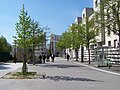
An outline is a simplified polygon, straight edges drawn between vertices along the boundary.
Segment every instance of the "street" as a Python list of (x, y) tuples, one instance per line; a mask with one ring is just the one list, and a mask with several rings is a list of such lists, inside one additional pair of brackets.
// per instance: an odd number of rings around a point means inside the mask
[[(28, 69), (29, 71), (33, 71), (39, 73), (43, 73), (47, 76), (46, 77), (45, 79), (9, 79), (0, 79), (0, 90), (119, 90), (120, 88), (120, 76), (118, 75), (112, 74), (105, 72), (104, 72), (87, 67), (81, 64), (78, 64), (81, 62), (76, 62), (70, 61), (68, 63), (66, 59), (59, 58), (55, 58), (55, 62), (49, 62), (45, 64), (39, 64), (34, 66), (32, 65), (28, 65)], [(1, 70), (0, 72), (2, 72)]]

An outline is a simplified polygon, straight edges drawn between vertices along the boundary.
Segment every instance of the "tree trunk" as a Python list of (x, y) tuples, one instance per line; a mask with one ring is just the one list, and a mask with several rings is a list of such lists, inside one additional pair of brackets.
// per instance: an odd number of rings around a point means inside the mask
[(37, 64), (36, 63), (35, 56), (35, 50), (33, 45), (33, 56), (32, 54), (33, 60), (33, 65)]
[(83, 58), (84, 60), (84, 48), (85, 47), (81, 46), (81, 62), (84, 62)]
[(75, 51), (76, 57), (76, 61), (78, 61), (78, 49), (76, 47)]
[(89, 65), (91, 63), (90, 60), (90, 49), (88, 44), (88, 49), (89, 61)]
[(119, 28), (119, 45), (118, 43), (119, 51), (119, 56), (120, 54), (120, 26), (118, 26)]
[(24, 49), (24, 56), (22, 69), (22, 73), (24, 73), (28, 72), (27, 66), (26, 61), (27, 63), (26, 53), (26, 49)]
[[(117, 13), (117, 19), (119, 31), (119, 56), (120, 54), (120, 24), (119, 13)], [(119, 5), (120, 7), (120, 2), (118, 0), (118, 12), (120, 10)]]

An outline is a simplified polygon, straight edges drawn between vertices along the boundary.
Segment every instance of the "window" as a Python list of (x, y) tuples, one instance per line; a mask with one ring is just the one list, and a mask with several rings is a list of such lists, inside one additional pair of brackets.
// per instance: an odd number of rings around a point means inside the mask
[(83, 14), (83, 18), (85, 18), (85, 14)]
[(94, 49), (94, 45), (90, 45), (90, 47), (93, 51)]
[(95, 3), (95, 7), (98, 7), (98, 1), (96, 0)]
[(98, 42), (98, 46), (102, 46), (102, 42)]
[(117, 40), (115, 38), (114, 43), (114, 47), (117, 47)]
[(108, 41), (108, 46), (111, 46), (111, 41)]
[(119, 47), (119, 43), (118, 41), (118, 46), (116, 47)]
[(107, 26), (108, 34), (110, 37), (110, 32), (111, 34), (110, 29), (110, 25)]

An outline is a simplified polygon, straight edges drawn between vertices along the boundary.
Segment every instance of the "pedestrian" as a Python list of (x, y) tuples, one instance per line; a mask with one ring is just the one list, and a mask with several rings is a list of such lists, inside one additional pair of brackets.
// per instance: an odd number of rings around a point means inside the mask
[(40, 54), (39, 56), (40, 64), (42, 64), (42, 55)]
[(13, 61), (16, 65), (17, 60), (16, 56), (14, 56), (13, 59), (14, 59)]
[(53, 63), (54, 61), (55, 55), (52, 53), (51, 57), (52, 61)]
[(45, 65), (45, 61), (46, 57), (44, 53), (43, 58), (43, 62)]
[(49, 62), (50, 60), (49, 59), (50, 55), (48, 53), (47, 55), (47, 60), (45, 61)]
[(69, 61), (70, 56), (71, 55), (67, 54), (67, 61)]

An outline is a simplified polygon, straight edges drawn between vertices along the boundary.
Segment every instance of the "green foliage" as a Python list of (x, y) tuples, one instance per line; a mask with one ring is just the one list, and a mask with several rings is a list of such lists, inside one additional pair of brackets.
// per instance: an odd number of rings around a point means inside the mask
[[(23, 6), (19, 16), (19, 22), (16, 23), (16, 32), (17, 32), (16, 36), (12, 37), (15, 38), (15, 43), (17, 47), (22, 48), (23, 48), (24, 52), (23, 55), (24, 53), (23, 57), (24, 55), (23, 65), (23, 69), (26, 73), (26, 68), (27, 50), (31, 49), (33, 51), (32, 53), (33, 55), (34, 56), (34, 51), (35, 47), (40, 46), (44, 43), (46, 42), (46, 33), (48, 33), (43, 31), (48, 30), (48, 28), (46, 27), (42, 28), (39, 24), (39, 23), (33, 20), (32, 21), (29, 15), (28, 17), (27, 10), (26, 12), (23, 4)], [(35, 58), (33, 57), (33, 59)]]
[(14, 37), (18, 46), (22, 48), (32, 47), (34, 44), (34, 47), (39, 46), (44, 42), (46, 41), (46, 33), (48, 32), (44, 32), (50, 28), (44, 27), (43, 28), (38, 24), (40, 23), (33, 20), (31, 20), (30, 16), (28, 16), (27, 12), (25, 12), (24, 8), (24, 4), (20, 14), (19, 18), (19, 22), (17, 23), (16, 24), (16, 28), (17, 36)]
[(36, 72), (24, 72), (26, 73), (21, 72), (17, 72), (12, 75), (14, 76), (32, 76), (36, 75)]
[(22, 47), (24, 51), (23, 56), (24, 57), (23, 61), (22, 72), (25, 73), (27, 72), (27, 63), (26, 65), (27, 59), (27, 48), (30, 47), (31, 43), (30, 37), (31, 39), (30, 34), (31, 36), (31, 28), (30, 30), (31, 24), (31, 19), (29, 15), (28, 17), (27, 10), (25, 13), (25, 9), (23, 4), (23, 6), (19, 16), (19, 21), (20, 22), (16, 23), (16, 33), (17, 31), (16, 35), (18, 35), (14, 37), (16, 42), (15, 42), (21, 49)]
[(98, 32), (93, 28), (94, 26), (94, 20), (88, 21), (90, 20), (86, 19), (86, 24), (85, 25), (81, 24), (71, 24), (73, 25), (69, 27), (68, 31), (63, 33), (58, 43), (57, 42), (57, 47), (59, 47), (60, 48), (61, 46), (61, 49), (70, 48), (77, 49), (75, 48), (79, 49), (81, 44), (83, 46), (84, 45), (88, 47), (90, 43), (94, 43), (95, 41), (95, 36), (96, 36)]
[(17, 37), (13, 37), (15, 38), (17, 42), (16, 42), (19, 46), (20, 47), (25, 49), (25, 48), (29, 47), (30, 43), (30, 37), (31, 29), (30, 31), (31, 20), (30, 16), (28, 16), (27, 12), (25, 12), (24, 8), (24, 4), (19, 17), (19, 22), (17, 23), (16, 24)]
[(33, 19), (31, 22), (31, 26), (30, 30), (31, 28), (30, 39), (29, 37), (31, 45), (35, 46), (33, 47), (40, 46), (45, 40), (46, 42), (46, 36), (43, 28), (40, 27), (39, 23), (34, 21)]
[(88, 48), (89, 60), (89, 65), (90, 63), (90, 44), (92, 44), (96, 42), (95, 36), (96, 37), (98, 32), (95, 28), (94, 30), (94, 24), (95, 26), (94, 22), (94, 18), (90, 20), (89, 20), (87, 16), (85, 22), (84, 28), (85, 26), (84, 34), (83, 32), (84, 36), (84, 39), (83, 37), (84, 41), (84, 45)]
[(70, 48), (71, 46), (71, 41), (72, 43), (71, 38), (71, 33), (69, 32), (64, 32), (61, 36), (58, 42), (57, 43), (56, 48), (60, 50), (67, 49), (65, 48)]
[(96, 41), (95, 37), (96, 37), (98, 32), (95, 28), (94, 30), (94, 19), (89, 20), (86, 16), (86, 24), (84, 25), (85, 29), (84, 27), (84, 33), (83, 31), (84, 36), (83, 41), (84, 39), (84, 44), (88, 49), (90, 44), (91, 43), (95, 43)]
[(81, 44), (82, 46), (84, 42), (83, 40), (84, 36), (84, 27), (80, 24), (71, 24), (73, 25), (69, 27), (69, 31), (71, 32), (71, 40), (72, 38), (71, 42), (72, 40), (71, 44), (73, 49), (79, 48)]
[(6, 37), (1, 36), (0, 39), (0, 52), (10, 52), (12, 50), (12, 46), (9, 44), (5, 38)]
[[(119, 36), (120, 30), (120, 1), (118, 0), (104, 0), (99, 4), (100, 6), (100, 12), (95, 12), (96, 16), (98, 16), (98, 19), (96, 23), (97, 23), (97, 25), (101, 28), (99, 29), (103, 28), (103, 25), (105, 27), (107, 31), (106, 31), (109, 36), (111, 33), (112, 32), (117, 35)], [(102, 24), (102, 28), (101, 26)]]

